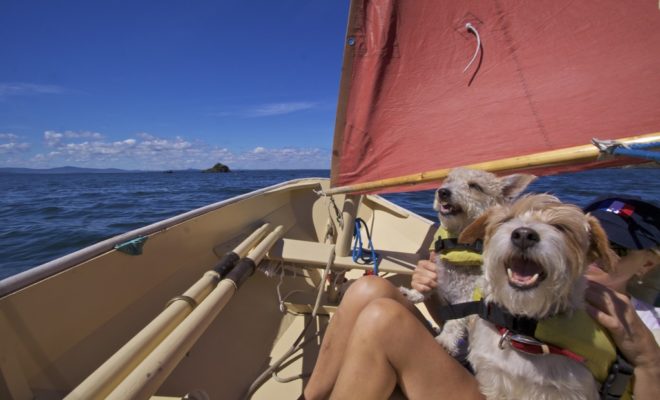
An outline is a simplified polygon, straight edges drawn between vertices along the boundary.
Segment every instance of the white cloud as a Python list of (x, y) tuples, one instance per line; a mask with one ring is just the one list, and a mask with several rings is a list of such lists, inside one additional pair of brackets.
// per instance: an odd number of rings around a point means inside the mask
[(52, 147), (56, 147), (61, 143), (63, 139), (74, 139), (85, 138), (99, 140), (103, 139), (103, 135), (97, 132), (83, 131), (79, 132), (73, 131), (58, 132), (54, 131), (44, 131), (44, 140), (47, 146)]
[(49, 85), (29, 83), (13, 82), (15, 83), (0, 83), (0, 97), (3, 97), (19, 95), (48, 94), (61, 94), (66, 92), (66, 89), (57, 85)]
[(289, 114), (301, 111), (317, 108), (319, 104), (315, 102), (299, 101), (301, 102), (285, 102), (264, 104), (240, 109), (226, 110), (207, 114), (210, 115), (220, 117), (226, 117), (235, 116), (249, 118), (257, 118), (275, 116)]
[(30, 149), (30, 144), (26, 142), (18, 142), (19, 137), (12, 133), (0, 133), (0, 154), (6, 155), (11, 154), (24, 153)]
[(287, 114), (299, 111), (310, 109), (316, 107), (316, 103), (310, 102), (287, 102), (283, 103), (279, 103), (267, 104), (256, 107), (246, 112), (246, 116), (253, 117), (263, 117)]
[(70, 131), (58, 132), (50, 130), (43, 133), (47, 151), (36, 155), (24, 163), (31, 166), (46, 167), (73, 165), (85, 167), (157, 170), (194, 168), (199, 169), (208, 168), (218, 162), (228, 165), (233, 169), (279, 169), (314, 168), (323, 169), (329, 167), (329, 151), (316, 148), (268, 148), (260, 146), (248, 150), (237, 152), (224, 147), (210, 145), (197, 141), (190, 141), (183, 137), (163, 138), (143, 131), (124, 139), (112, 141), (106, 140), (103, 135), (97, 132), (82, 132)]
[(22, 152), (28, 150), (31, 146), (27, 143), (6, 143), (4, 144), (0, 144), (0, 154), (10, 153), (17, 152)]

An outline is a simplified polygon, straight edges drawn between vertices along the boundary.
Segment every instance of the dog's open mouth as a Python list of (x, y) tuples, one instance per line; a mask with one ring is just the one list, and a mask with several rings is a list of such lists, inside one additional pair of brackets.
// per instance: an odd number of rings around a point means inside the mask
[(537, 286), (547, 277), (543, 267), (534, 261), (524, 257), (515, 257), (505, 266), (510, 286), (519, 290), (526, 290), (531, 289)]
[(462, 208), (460, 206), (451, 204), (452, 203), (446, 203), (440, 202), (439, 205), (439, 213), (444, 216), (456, 215), (457, 214), (461, 212), (462, 212)]

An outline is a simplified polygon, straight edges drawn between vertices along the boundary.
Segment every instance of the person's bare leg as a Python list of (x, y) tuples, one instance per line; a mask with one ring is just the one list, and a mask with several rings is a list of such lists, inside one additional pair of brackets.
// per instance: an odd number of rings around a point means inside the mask
[(349, 356), (344, 357), (337, 380), (331, 395), (331, 399), (387, 399), (397, 383), (409, 399), (453, 398), (466, 399), (483, 399), (475, 378), (437, 343), (418, 319), (404, 306), (390, 299), (379, 299), (371, 302), (360, 314), (355, 323), (346, 351)]
[(346, 292), (337, 310), (330, 321), (322, 343), (314, 370), (304, 390), (304, 395), (307, 400), (318, 399), (324, 399), (328, 397), (335, 383), (345, 352), (348, 340), (356, 320), (364, 308), (375, 299), (388, 298), (401, 304), (412, 311), (414, 307), (400, 292), (395, 286), (385, 279), (372, 276), (367, 276), (357, 280)]

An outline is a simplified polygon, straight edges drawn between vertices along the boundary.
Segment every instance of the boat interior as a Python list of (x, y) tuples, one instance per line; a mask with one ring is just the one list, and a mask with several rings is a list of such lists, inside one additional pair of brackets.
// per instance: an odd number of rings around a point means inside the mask
[[(156, 398), (297, 398), (312, 369), (326, 325), (343, 292), (353, 279), (373, 270), (373, 265), (353, 260), (351, 253), (354, 219), (364, 220), (379, 257), (378, 272), (399, 285), (406, 285), (417, 261), (432, 240), (434, 223), (375, 195), (324, 195), (329, 181), (321, 179), (305, 179), (278, 185), (225, 201), (113, 238), (2, 282), (0, 304), (0, 397), (21, 399)], [(232, 249), (240, 253), (238, 259), (250, 259), (257, 270), (241, 278), (221, 277), (214, 269)], [(126, 252), (125, 245), (138, 241), (141, 248)]]

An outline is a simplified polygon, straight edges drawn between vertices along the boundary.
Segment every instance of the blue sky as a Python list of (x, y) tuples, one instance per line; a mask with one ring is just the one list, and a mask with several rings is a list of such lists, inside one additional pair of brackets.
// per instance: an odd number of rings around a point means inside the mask
[(237, 169), (284, 168), (329, 168), (331, 148), (349, 0), (99, 1), (59, 1), (3, 0), (0, 4), (0, 166), (45, 168), (68, 165), (99, 168), (156, 169), (205, 168), (219, 161)]

